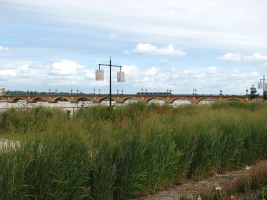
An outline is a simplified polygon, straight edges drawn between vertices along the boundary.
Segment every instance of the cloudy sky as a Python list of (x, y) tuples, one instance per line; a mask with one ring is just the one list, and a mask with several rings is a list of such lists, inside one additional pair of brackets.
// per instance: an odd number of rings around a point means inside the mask
[[(134, 0), (37, 0), (0, 0), (0, 85), (9, 90), (16, 90), (59, 91), (70, 92), (71, 88), (75, 91), (92, 93), (94, 88), (102, 93), (109, 93), (109, 68), (103, 66), (106, 80), (100, 82), (95, 80), (95, 71), (98, 67), (98, 63), (108, 64), (111, 55), (113, 64), (121, 65), (126, 77), (124, 83), (116, 83), (118, 68), (112, 68), (112, 92), (116, 94), (117, 90), (133, 94), (143, 89), (151, 92), (172, 90), (173, 94), (193, 94), (193, 87), (200, 94), (218, 94), (220, 89), (226, 94), (246, 94), (246, 90), (252, 85), (256, 85), (267, 71), (267, 0), (261, 0)], [(262, 90), (257, 90), (262, 95)]]

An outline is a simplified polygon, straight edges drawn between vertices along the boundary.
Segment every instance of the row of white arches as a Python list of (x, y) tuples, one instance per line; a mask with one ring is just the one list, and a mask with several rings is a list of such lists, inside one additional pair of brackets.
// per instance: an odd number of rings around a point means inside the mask
[[(86, 97), (81, 97), (77, 99), (74, 101), (68, 97), (61, 96), (63, 97), (57, 97), (53, 99), (48, 99), (41, 97), (36, 97), (30, 101), (30, 103), (43, 102), (57, 103), (63, 100), (68, 101), (74, 103), (78, 103), (90, 101), (93, 103), (94, 100)], [(181, 98), (177, 98), (172, 100), (171, 104), (176, 105), (185, 104), (189, 104), (193, 103), (189, 100), (191, 99)], [(122, 102), (118, 100), (114, 99), (112, 99), (113, 104), (118, 103), (126, 103), (135, 102), (139, 101), (139, 99), (132, 97), (128, 97), (124, 99), (123, 100)], [(165, 104), (166, 102), (162, 99), (158, 97), (153, 97), (147, 100), (146, 99), (146, 103), (150, 103), (148, 104), (154, 103)], [(211, 98), (205, 98), (205, 97), (197, 101), (196, 103), (201, 104), (207, 104), (216, 100), (213, 99)], [(25, 98), (21, 97), (15, 97), (13, 98), (8, 100), (8, 102), (16, 103), (20, 101), (29, 101)], [(108, 101), (110, 101), (105, 97), (99, 100), (98, 99), (98, 103), (104, 103)], [(2, 102), (7, 101), (6, 98), (0, 98), (0, 99)], [(229, 98), (231, 99), (226, 99), (229, 100), (241, 100), (237, 98)]]

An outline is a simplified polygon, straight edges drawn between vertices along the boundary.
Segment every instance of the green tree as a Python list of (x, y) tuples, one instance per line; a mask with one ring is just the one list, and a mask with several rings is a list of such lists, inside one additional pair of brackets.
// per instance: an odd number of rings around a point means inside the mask
[(254, 86), (253, 84), (250, 89), (250, 98), (252, 99), (256, 97), (257, 96), (259, 95), (256, 95), (257, 91), (255, 87)]
[(264, 99), (267, 100), (267, 90), (265, 90), (264, 93)]

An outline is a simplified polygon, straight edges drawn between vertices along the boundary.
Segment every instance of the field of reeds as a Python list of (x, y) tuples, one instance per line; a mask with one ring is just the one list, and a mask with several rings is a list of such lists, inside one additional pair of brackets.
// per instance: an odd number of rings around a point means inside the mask
[(140, 102), (119, 107), (111, 108), (105, 106), (82, 108), (71, 117), (69, 112), (58, 109), (52, 109), (40, 107), (30, 110), (10, 109), (0, 114), (0, 138), (9, 140), (20, 141), (20, 145), (15, 148), (1, 149), (0, 154), (0, 199), (125, 199), (130, 199), (140, 195), (146, 195), (182, 182), (188, 179), (201, 179), (215, 173), (220, 173), (238, 168), (267, 158), (267, 105), (260, 103), (218, 102), (203, 106), (192, 105), (181, 107), (162, 106), (155, 104), (150, 105)]

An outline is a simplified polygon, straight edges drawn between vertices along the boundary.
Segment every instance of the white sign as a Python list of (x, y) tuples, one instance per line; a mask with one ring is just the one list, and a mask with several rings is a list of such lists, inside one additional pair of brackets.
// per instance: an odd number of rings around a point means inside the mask
[(125, 74), (126, 73), (119, 71), (121, 72), (117, 72), (117, 82), (124, 82)]
[(96, 70), (96, 81), (103, 81), (104, 79), (104, 70)]
[[(263, 89), (263, 83), (258, 83), (258, 89)], [(267, 90), (267, 83), (265, 83), (265, 90)]]
[(263, 83), (258, 83), (258, 89), (263, 89)]

